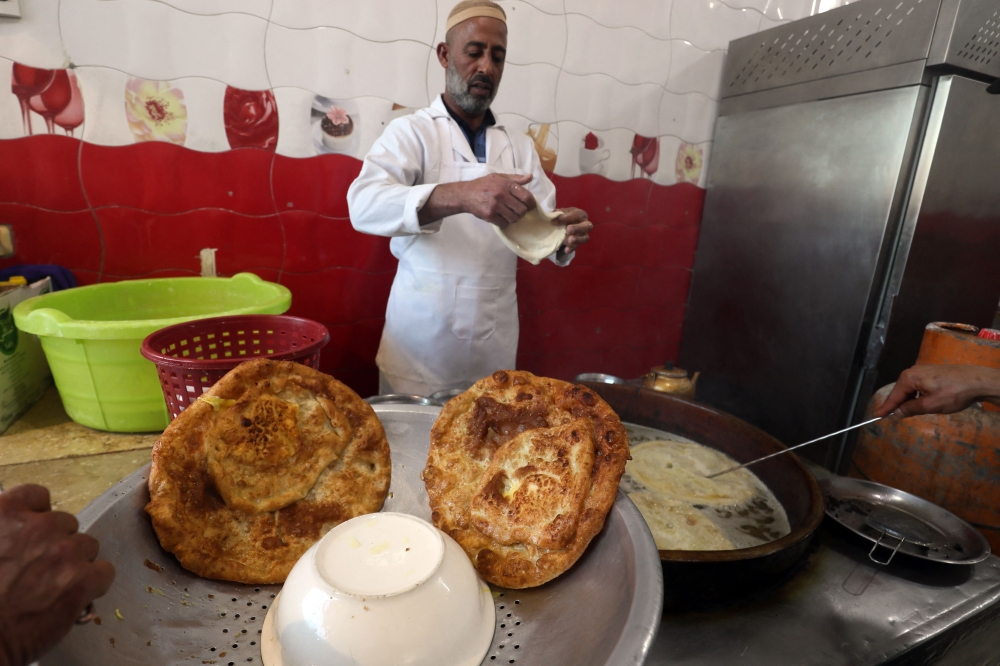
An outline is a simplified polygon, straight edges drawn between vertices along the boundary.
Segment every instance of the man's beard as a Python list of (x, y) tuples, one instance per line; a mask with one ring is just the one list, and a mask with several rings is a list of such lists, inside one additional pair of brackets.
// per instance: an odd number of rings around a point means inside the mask
[(446, 75), (446, 88), (452, 99), (460, 109), (471, 116), (478, 116), (484, 114), (489, 108), (496, 94), (496, 86), (492, 87), (491, 94), (487, 97), (476, 96), (470, 92), (470, 88), (473, 83), (482, 81), (493, 85), (492, 79), (484, 74), (476, 74), (466, 83), (454, 66), (453, 60), (449, 59)]

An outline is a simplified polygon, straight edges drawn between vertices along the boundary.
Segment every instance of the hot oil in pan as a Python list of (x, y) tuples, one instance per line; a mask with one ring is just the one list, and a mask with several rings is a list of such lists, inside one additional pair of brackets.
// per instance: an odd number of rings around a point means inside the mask
[[(718, 528), (724, 537), (730, 541), (735, 549), (752, 547), (775, 540), (789, 533), (790, 528), (785, 510), (770, 490), (749, 470), (745, 470), (751, 480), (753, 493), (749, 498), (732, 504), (711, 506), (692, 502), (688, 504)], [(640, 426), (625, 424), (633, 447), (645, 442), (656, 440), (664, 440), (694, 445), (705, 449), (691, 440), (672, 434)], [(643, 484), (626, 473), (622, 478), (620, 488), (628, 494), (648, 490)], [(728, 465), (738, 464), (715, 450), (710, 451), (729, 460)]]

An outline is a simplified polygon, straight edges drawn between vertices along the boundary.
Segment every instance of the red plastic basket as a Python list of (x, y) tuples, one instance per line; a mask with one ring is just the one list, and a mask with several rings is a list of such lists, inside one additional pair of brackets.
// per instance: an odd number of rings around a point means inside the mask
[(329, 332), (322, 324), (306, 319), (281, 315), (243, 315), (202, 319), (175, 325), (162, 329), (146, 337), (141, 346), (142, 355), (155, 364), (170, 417), (174, 418), (227, 373), (244, 361), (257, 357), (298, 362), (313, 368), (318, 368), (321, 348), (330, 340)]

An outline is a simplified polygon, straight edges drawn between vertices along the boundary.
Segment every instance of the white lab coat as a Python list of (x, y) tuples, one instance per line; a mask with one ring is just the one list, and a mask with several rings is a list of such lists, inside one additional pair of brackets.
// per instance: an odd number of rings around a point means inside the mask
[[(437, 184), (472, 180), (494, 172), (533, 174), (527, 186), (545, 212), (555, 209), (555, 187), (545, 174), (531, 140), (521, 133), (508, 131), (499, 123), (486, 131), (487, 161), (479, 164), (462, 131), (439, 98), (429, 107), (391, 122), (366, 157), (360, 174), (350, 187), (347, 196), (352, 226), (365, 233), (392, 237), (389, 248), (399, 261), (386, 312), (386, 320), (376, 362), (395, 392), (428, 395), (439, 390), (465, 387), (497, 370), (514, 367), (518, 337), (518, 319), (515, 280), (517, 257), (497, 238), (491, 224), (466, 213), (453, 216), (420, 227), (418, 213)], [(572, 257), (568, 256), (556, 262), (564, 266)]]

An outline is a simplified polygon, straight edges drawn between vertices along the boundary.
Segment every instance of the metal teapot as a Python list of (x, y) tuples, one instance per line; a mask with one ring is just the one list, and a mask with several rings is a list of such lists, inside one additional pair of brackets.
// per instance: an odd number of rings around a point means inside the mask
[(696, 385), (700, 372), (696, 372), (690, 379), (686, 370), (675, 367), (673, 362), (669, 361), (663, 365), (652, 368), (651, 372), (644, 376), (643, 385), (647, 388), (690, 399), (695, 399)]

